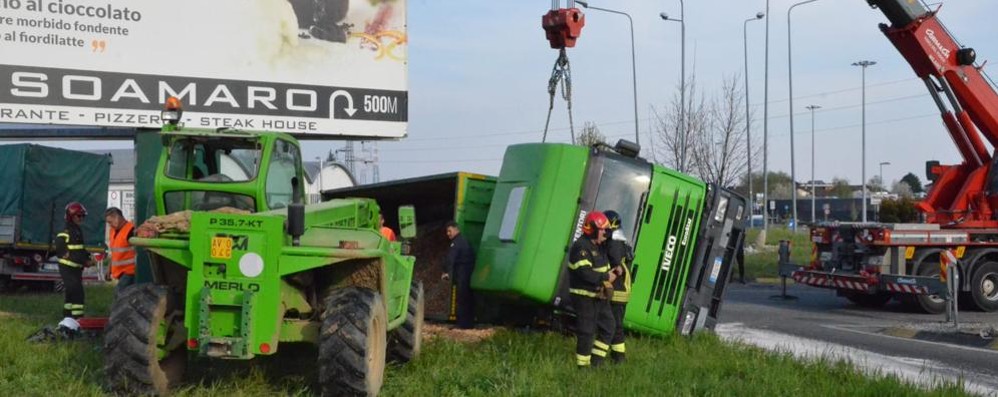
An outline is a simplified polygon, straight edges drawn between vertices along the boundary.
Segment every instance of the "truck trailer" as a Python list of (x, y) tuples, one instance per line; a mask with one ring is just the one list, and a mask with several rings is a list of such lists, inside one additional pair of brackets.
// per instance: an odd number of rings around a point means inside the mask
[[(0, 248), (0, 291), (26, 285), (39, 285), (58, 290), (62, 286), (57, 261), (51, 260), (54, 250), (53, 239), (65, 227), (64, 213), (66, 205), (71, 202), (80, 202), (91, 211), (82, 226), (86, 248), (93, 253), (104, 253), (105, 224), (102, 210), (106, 209), (111, 160), (109, 156), (29, 144), (0, 145)], [(96, 280), (97, 276), (88, 271), (84, 280)]]

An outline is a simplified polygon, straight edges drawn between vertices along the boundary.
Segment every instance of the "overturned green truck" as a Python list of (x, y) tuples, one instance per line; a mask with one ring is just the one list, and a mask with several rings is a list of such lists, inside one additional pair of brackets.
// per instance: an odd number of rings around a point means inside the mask
[[(427, 286), (427, 296), (451, 296), (447, 285), (437, 281), (446, 244), (439, 244), (444, 232), (426, 233), (449, 219), (456, 220), (478, 253), (471, 286), (489, 301), (501, 300), (504, 305), (481, 305), (480, 316), (503, 319), (528, 312), (533, 316), (545, 312), (569, 312), (566, 264), (568, 247), (581, 235), (581, 222), (589, 211), (615, 210), (622, 215), (622, 228), (634, 248), (632, 295), (625, 317), (626, 328), (655, 336), (677, 332), (687, 334), (714, 327), (732, 265), (744, 239), (746, 200), (732, 192), (638, 158), (639, 147), (624, 141), (614, 146), (587, 147), (563, 144), (524, 144), (508, 147), (498, 179), (465, 173), (439, 175), (324, 192), (324, 198), (368, 197), (389, 208), (402, 204), (414, 205), (422, 234), (414, 241), (417, 253), (415, 276)], [(428, 317), (452, 317), (453, 306), (428, 303)], [(496, 306), (511, 309), (508, 313), (482, 313), (496, 310)]]

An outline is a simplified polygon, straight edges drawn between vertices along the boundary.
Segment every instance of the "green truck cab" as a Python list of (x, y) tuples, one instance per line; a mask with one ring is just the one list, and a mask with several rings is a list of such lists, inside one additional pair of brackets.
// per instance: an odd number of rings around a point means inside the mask
[[(149, 252), (153, 282), (130, 287), (115, 301), (105, 334), (105, 368), (111, 388), (127, 394), (166, 393), (181, 380), (189, 354), (216, 359), (243, 359), (275, 354), (285, 342), (309, 342), (318, 347), (319, 382), (325, 395), (375, 395), (381, 386), (386, 357), (405, 362), (419, 354), (423, 311), (423, 287), (412, 279), (414, 257), (402, 254), (402, 244), (386, 240), (379, 232), (379, 205), (371, 199), (334, 200), (309, 206), (301, 205), (303, 172), (298, 142), (287, 134), (260, 132), (188, 130), (169, 124), (162, 132), (163, 148), (155, 178), (155, 203), (157, 214), (181, 226), (151, 238), (133, 237), (130, 243)], [(404, 240), (415, 234), (412, 208), (397, 208)]]
[(662, 335), (674, 333), (678, 326), (683, 334), (714, 327), (731, 265), (744, 239), (746, 201), (731, 191), (706, 184), (694, 178), (648, 162), (636, 156), (640, 148), (623, 140), (615, 147), (599, 146), (590, 148), (564, 144), (521, 144), (507, 149), (485, 226), (472, 283), (474, 289), (512, 300), (535, 304), (570, 312), (566, 265), (568, 248), (581, 234), (581, 226), (586, 214), (592, 211), (616, 210), (621, 216), (621, 229), (634, 249), (631, 299), (625, 315), (625, 327), (645, 334)]

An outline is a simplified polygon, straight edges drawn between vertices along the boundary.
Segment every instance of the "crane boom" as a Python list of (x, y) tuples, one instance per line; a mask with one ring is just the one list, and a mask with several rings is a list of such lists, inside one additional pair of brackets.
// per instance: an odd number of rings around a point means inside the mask
[(919, 203), (919, 209), (927, 215), (929, 222), (949, 227), (998, 227), (992, 208), (998, 208), (998, 184), (994, 183), (998, 175), (992, 175), (993, 160), (981, 136), (993, 147), (998, 147), (998, 93), (979, 67), (975, 65), (976, 53), (972, 48), (963, 48), (937, 18), (938, 10), (932, 12), (919, 0), (866, 0), (872, 7), (880, 9), (891, 23), (879, 25), (882, 31), (911, 65), (917, 76), (923, 80), (940, 111), (943, 120), (964, 161), (958, 165), (940, 165), (933, 163), (928, 167), (929, 179), (934, 181), (934, 187), (926, 199)]

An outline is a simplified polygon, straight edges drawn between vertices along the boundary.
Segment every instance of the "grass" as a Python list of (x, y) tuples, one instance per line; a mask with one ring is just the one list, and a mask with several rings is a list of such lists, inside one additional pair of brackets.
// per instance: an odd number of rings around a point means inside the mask
[[(890, 377), (870, 377), (861, 375), (848, 363), (823, 361), (800, 362), (788, 355), (723, 342), (709, 334), (691, 340), (680, 338), (631, 338), (628, 342), (629, 362), (620, 366), (582, 373), (573, 366), (574, 339), (558, 334), (502, 331), (490, 340), (470, 345), (439, 339), (424, 345), (424, 354), (412, 364), (389, 366), (382, 395), (389, 396), (590, 396), (603, 395), (752, 396), (797, 395), (885, 396), (965, 396), (956, 384), (925, 391)], [(0, 295), (0, 391), (9, 396), (102, 396), (102, 366), (98, 340), (50, 344), (26, 344), (23, 339), (40, 327), (60, 319), (61, 296), (54, 294)], [(282, 355), (249, 361), (195, 361), (188, 369), (188, 384), (176, 391), (178, 396), (214, 396), (311, 395), (315, 389), (314, 350), (303, 346), (281, 345)], [(105, 313), (111, 298), (110, 288), (88, 287), (88, 312)]]
[[(762, 278), (778, 278), (778, 253), (776, 248), (781, 240), (788, 240), (792, 241), (791, 262), (804, 266), (810, 263), (811, 249), (810, 235), (805, 229), (795, 233), (787, 228), (769, 228), (766, 237), (766, 245), (771, 248), (756, 251), (755, 253), (745, 255), (745, 275), (747, 280), (756, 280)], [(746, 235), (745, 245), (755, 245), (760, 229), (750, 229)]]

